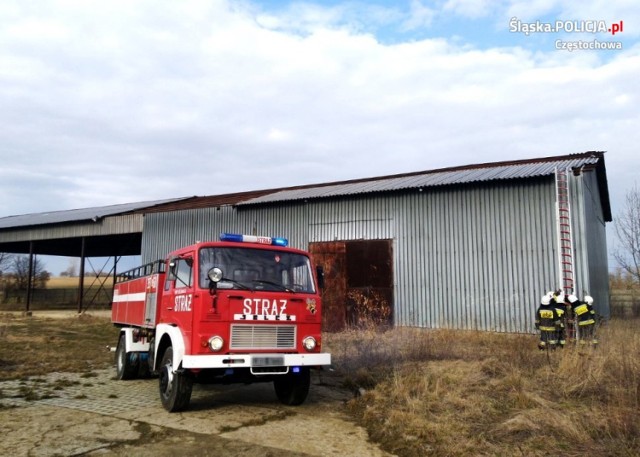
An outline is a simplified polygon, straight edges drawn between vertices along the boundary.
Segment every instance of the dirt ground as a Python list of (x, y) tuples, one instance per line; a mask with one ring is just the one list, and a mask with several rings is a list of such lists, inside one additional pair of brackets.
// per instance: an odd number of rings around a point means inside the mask
[(340, 381), (329, 371), (313, 372), (311, 390), (307, 401), (299, 407), (287, 407), (278, 402), (271, 383), (249, 385), (215, 386), (195, 385), (190, 408), (182, 413), (167, 413), (160, 404), (157, 378), (126, 381), (116, 381), (115, 368), (108, 370), (97, 370), (89, 375), (74, 373), (55, 373), (26, 380), (0, 382), (0, 455), (37, 457), (44, 456), (173, 456), (177, 455), (224, 456), (389, 456), (374, 444), (369, 442), (366, 431), (349, 419), (344, 404), (354, 395), (341, 387)]
[[(278, 403), (271, 384), (244, 386), (195, 386), (191, 406), (187, 412), (169, 414), (161, 407), (158, 397), (156, 379), (115, 381), (110, 370), (103, 370), (94, 378), (81, 378), (76, 374), (57, 374), (35, 383), (0, 382), (3, 397), (0, 401), (0, 432), (3, 438), (0, 444), (0, 454), (16, 456), (173, 456), (177, 454), (211, 456), (223, 453), (228, 456), (388, 456), (367, 440), (367, 434), (344, 414), (344, 403), (350, 394), (327, 384), (315, 375), (311, 394), (306, 403), (298, 407), (287, 407)], [(13, 393), (26, 388), (41, 391), (32, 395), (35, 399), (14, 398)], [(50, 386), (68, 386), (51, 394)]]

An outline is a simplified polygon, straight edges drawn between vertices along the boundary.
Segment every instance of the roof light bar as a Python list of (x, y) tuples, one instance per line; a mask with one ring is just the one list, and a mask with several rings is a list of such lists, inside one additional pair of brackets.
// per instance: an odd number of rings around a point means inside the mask
[(288, 241), (286, 238), (278, 237), (270, 237), (250, 235), (237, 234), (225, 233), (220, 233), (220, 241), (253, 243), (262, 244), (272, 245), (284, 247), (288, 246)]

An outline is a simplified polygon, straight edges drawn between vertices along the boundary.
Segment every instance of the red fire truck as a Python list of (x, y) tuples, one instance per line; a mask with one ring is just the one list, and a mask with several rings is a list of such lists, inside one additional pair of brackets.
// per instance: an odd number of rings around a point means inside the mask
[(331, 355), (321, 351), (321, 303), (319, 291), (322, 281), (322, 270), (313, 268), (309, 254), (304, 251), (287, 247), (287, 239), (222, 233), (218, 242), (199, 242), (170, 253), (166, 259), (151, 263), (118, 275), (114, 287), (112, 322), (121, 329), (115, 357), (117, 377), (123, 380), (154, 374), (158, 374), (160, 399), (165, 409), (171, 412), (184, 410), (189, 406), (193, 383), (247, 383), (273, 381), (278, 400), (288, 405), (299, 405), (305, 401), (310, 387), (310, 369), (330, 365)]

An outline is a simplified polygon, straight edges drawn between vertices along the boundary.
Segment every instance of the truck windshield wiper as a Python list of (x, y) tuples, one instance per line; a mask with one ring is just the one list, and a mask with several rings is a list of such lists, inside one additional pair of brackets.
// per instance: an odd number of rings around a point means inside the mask
[(295, 291), (282, 284), (271, 281), (259, 279), (256, 279), (251, 282), (262, 284), (265, 284), (276, 287), (281, 290), (293, 293), (295, 293)]

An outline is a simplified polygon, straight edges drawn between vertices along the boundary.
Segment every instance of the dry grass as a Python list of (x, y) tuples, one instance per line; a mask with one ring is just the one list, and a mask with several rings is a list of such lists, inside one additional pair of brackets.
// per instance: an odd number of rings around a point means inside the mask
[(400, 456), (525, 455), (640, 455), (640, 373), (640, 334), (636, 331), (639, 321), (613, 321), (608, 327), (600, 329), (600, 345), (598, 349), (571, 346), (551, 354), (537, 352), (535, 336), (433, 330), (397, 329), (388, 332), (354, 331), (326, 336), (325, 345), (332, 353), (337, 370), (344, 375), (346, 385), (361, 394), (348, 405), (353, 414), (368, 430), (372, 438), (389, 451)]
[[(331, 351), (335, 367), (347, 386), (358, 394), (348, 405), (349, 410), (367, 429), (372, 439), (392, 453), (401, 456), (519, 455), (524, 456), (565, 455), (640, 456), (640, 337), (638, 320), (615, 320), (599, 331), (600, 345), (597, 350), (572, 346), (548, 355), (537, 351), (536, 336), (403, 328), (386, 331), (371, 329), (324, 335), (325, 349)], [(107, 318), (83, 316), (66, 319), (26, 318), (3, 313), (0, 317), (0, 380), (21, 379), (58, 371), (90, 373), (93, 369), (112, 367), (113, 355), (105, 347), (116, 343), (118, 331)]]
[(118, 331), (106, 317), (94, 317), (82, 314), (76, 317), (66, 319), (50, 318), (21, 317), (17, 314), (5, 313), (0, 315), (0, 380), (19, 379), (55, 372), (86, 372), (93, 369), (106, 368), (113, 364), (114, 356), (106, 347), (117, 343)]
[[(46, 284), (46, 289), (59, 289), (57, 288), (70, 289), (77, 288), (79, 284), (79, 277), (51, 277)], [(89, 286), (98, 287), (104, 280), (104, 287), (112, 288), (113, 278), (111, 277), (97, 279), (93, 276), (88, 275), (83, 279), (84, 287), (91, 287)]]

